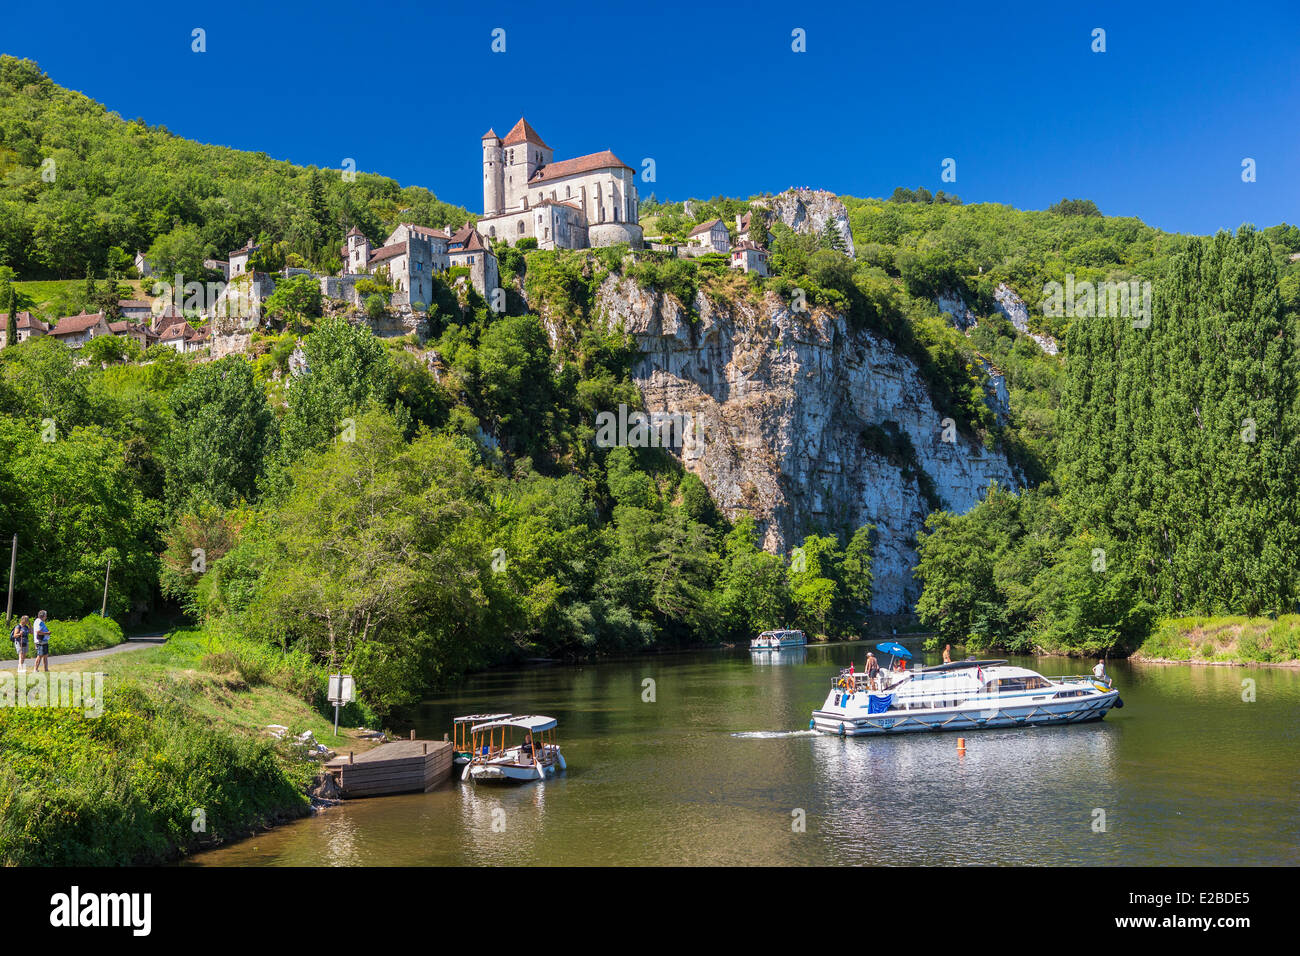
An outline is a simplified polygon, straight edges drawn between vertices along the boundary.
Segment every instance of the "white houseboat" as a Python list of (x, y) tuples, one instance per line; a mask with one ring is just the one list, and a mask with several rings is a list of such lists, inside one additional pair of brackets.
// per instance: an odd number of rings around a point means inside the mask
[(567, 769), (556, 738), (557, 720), (544, 716), (515, 716), (474, 725), (471, 729), (470, 759), (460, 779), (476, 782), (524, 782), (552, 776), (559, 770)]
[(771, 651), (797, 647), (803, 647), (807, 645), (806, 635), (800, 630), (781, 629), (762, 632), (759, 636), (751, 640), (750, 647), (751, 651)]
[(1100, 720), (1110, 708), (1124, 705), (1107, 677), (1104, 682), (1088, 675), (1047, 678), (1033, 671), (1001, 660), (968, 660), (908, 671), (881, 671), (872, 677), (841, 671), (822, 707), (812, 713), (809, 728), (825, 733), (849, 736), (936, 730), (968, 730), (1003, 727), (1076, 723)]

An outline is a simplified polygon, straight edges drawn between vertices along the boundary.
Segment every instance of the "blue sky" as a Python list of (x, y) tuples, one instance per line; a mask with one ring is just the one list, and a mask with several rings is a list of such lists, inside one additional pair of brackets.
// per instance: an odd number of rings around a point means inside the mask
[[(964, 199), (1040, 209), (1064, 196), (1092, 198), (1106, 214), (1135, 215), (1163, 229), (1196, 232), (1300, 220), (1300, 2), (1285, 0), (1248, 5), (1105, 3), (941, 3), (936, 4), (623, 2), (358, 2), (92, 3), (10, 3), (0, 23), (0, 51), (36, 60), (57, 83), (83, 92), (124, 116), (164, 125), (180, 135), (326, 168), (354, 157), (359, 168), (422, 186), (475, 212), (481, 209), (480, 137), (490, 125), (502, 135), (523, 114), (562, 158), (608, 148), (640, 171), (644, 157), (655, 159), (657, 180), (639, 187), (662, 198), (742, 196), (804, 184), (858, 196), (885, 196), (898, 184), (954, 192)], [(206, 30), (207, 53), (191, 52), (193, 28)], [(956, 159), (956, 183), (939, 179), (944, 158)], [(791, 51), (793, 29), (806, 30), (807, 53)], [(1092, 53), (1092, 30), (1106, 30), (1106, 53)], [(1257, 182), (1242, 183), (1241, 163), (1256, 160)], [(505, 29), (506, 52), (491, 52), (492, 30)]]

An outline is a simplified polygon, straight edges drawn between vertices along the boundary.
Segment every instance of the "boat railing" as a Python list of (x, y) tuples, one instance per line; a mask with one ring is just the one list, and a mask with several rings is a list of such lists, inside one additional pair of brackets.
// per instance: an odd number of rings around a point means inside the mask
[(868, 678), (866, 674), (858, 674), (850, 675), (846, 672), (832, 679), (832, 688), (841, 692), (848, 691), (856, 693), (864, 691), (883, 692), (895, 687), (912, 676), (910, 672), (887, 671), (882, 669), (875, 678)]
[(1109, 688), (1113, 688), (1113, 679), (1108, 675), (1099, 679), (1093, 674), (1083, 675), (1079, 675), (1070, 675), (1047, 677), (1049, 681), (1059, 684), (1085, 684), (1092, 685), (1098, 683), (1103, 684)]

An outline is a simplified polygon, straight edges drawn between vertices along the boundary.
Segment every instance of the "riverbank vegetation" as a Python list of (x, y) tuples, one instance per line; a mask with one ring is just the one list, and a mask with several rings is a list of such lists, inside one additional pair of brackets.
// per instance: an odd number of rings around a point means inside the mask
[(1132, 656), (1134, 660), (1245, 664), (1300, 664), (1300, 614), (1286, 614), (1274, 618), (1237, 616), (1174, 618), (1161, 620)]
[[(320, 766), (294, 739), (308, 729), (326, 747), (360, 749), (348, 731), (335, 738), (324, 712), (325, 675), (305, 654), (282, 651), (220, 628), (174, 632), (164, 646), (96, 659), (93, 670), (104, 672), (102, 712), (90, 718), (96, 707), (0, 707), (0, 861), (7, 865), (103, 866), (158, 863), (250, 833), (259, 826), (306, 814), (310, 805), (306, 793)], [(85, 669), (84, 663), (55, 664), (52, 675)], [(267, 734), (268, 723), (288, 728), (279, 740)], [(344, 720), (364, 721), (367, 715), (351, 706)]]

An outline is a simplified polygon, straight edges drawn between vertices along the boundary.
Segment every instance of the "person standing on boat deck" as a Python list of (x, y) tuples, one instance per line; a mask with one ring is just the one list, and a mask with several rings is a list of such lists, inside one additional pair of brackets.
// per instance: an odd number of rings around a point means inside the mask
[(879, 675), (879, 665), (873, 653), (869, 652), (867, 656), (865, 667), (865, 672), (867, 679), (874, 688), (875, 682)]
[(943, 650), (942, 659), (945, 664), (951, 663), (951, 656), (950, 654), (951, 644), (946, 644)]

